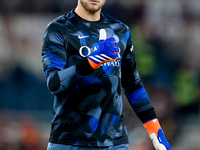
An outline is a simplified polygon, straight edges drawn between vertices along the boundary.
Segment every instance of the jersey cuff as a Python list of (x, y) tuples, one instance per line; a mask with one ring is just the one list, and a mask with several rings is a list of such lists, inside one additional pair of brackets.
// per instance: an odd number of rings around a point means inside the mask
[(143, 123), (144, 123), (155, 118), (157, 118), (156, 115), (155, 110), (154, 112), (154, 108), (150, 108), (150, 109), (137, 113), (137, 115), (142, 122)]
[(79, 61), (76, 65), (76, 69), (79, 74), (82, 75), (86, 76), (87, 75), (95, 70), (95, 69), (92, 68), (89, 63), (87, 59), (88, 58), (83, 58), (83, 59)]

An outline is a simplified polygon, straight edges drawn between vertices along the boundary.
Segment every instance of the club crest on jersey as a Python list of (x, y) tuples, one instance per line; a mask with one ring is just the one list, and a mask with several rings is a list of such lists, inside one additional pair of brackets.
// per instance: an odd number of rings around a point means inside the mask
[(116, 35), (111, 36), (116, 39), (115, 40), (118, 44), (119, 40), (119, 37)]

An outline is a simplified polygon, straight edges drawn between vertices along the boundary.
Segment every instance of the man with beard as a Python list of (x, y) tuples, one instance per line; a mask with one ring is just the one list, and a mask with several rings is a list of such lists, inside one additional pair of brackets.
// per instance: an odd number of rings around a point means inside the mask
[(142, 122), (147, 130), (154, 145), (157, 150), (172, 150), (164, 135), (163, 131), (160, 126), (153, 107), (144, 88), (136, 66), (133, 43), (129, 29), (125, 24), (107, 15), (100, 12), (106, 0), (78, 0), (77, 7), (70, 12), (55, 19), (48, 25), (44, 34), (42, 49), (42, 59), (43, 63), (45, 80), (48, 88), (54, 96), (54, 100), (51, 131), (47, 150), (129, 150), (127, 130), (122, 112), (122, 102), (121, 85), (133, 109)]

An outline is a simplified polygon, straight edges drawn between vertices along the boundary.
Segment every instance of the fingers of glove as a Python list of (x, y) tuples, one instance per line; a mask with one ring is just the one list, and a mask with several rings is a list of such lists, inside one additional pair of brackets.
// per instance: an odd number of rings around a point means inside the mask
[(117, 47), (119, 47), (114, 37), (111, 36), (107, 38), (107, 34), (105, 29), (100, 29), (99, 34), (99, 44), (100, 46), (103, 42), (104, 44), (104, 46), (109, 49), (110, 49), (110, 48), (114, 50), (114, 51), (119, 53), (119, 48)]
[(151, 139), (156, 150), (167, 150), (165, 146), (159, 142), (157, 138), (155, 133), (152, 133), (150, 136)]
[(105, 29), (100, 29), (99, 36), (99, 41), (104, 40), (108, 37), (107, 36)]
[(167, 140), (162, 129), (160, 129), (159, 128), (158, 133), (157, 137), (158, 135), (157, 139), (158, 138), (160, 143), (162, 143), (167, 149), (168, 150), (172, 150), (172, 147), (171, 149), (170, 145)]
[[(96, 55), (94, 56), (101, 55), (97, 57), (100, 57), (105, 58), (105, 61), (112, 61), (118, 58), (119, 54), (118, 56), (119, 52), (119, 47), (114, 37), (110, 37), (105, 40), (100, 40), (99, 43), (99, 49), (98, 47), (97, 51), (92, 52), (91, 55)], [(103, 58), (102, 61), (104, 61)]]
[(114, 37), (108, 37), (103, 43), (103, 47), (101, 47), (101, 50), (104, 51), (104, 50), (107, 51), (107, 50), (111, 50), (111, 52), (118, 53), (119, 53), (119, 48), (118, 44), (115, 39)]
[(154, 140), (153, 143), (154, 146), (156, 150), (167, 150), (164, 145), (159, 143), (159, 142)]

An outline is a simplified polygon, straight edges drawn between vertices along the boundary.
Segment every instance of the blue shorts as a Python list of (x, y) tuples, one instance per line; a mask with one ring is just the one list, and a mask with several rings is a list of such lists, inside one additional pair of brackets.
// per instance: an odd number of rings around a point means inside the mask
[(123, 144), (115, 146), (108, 147), (104, 148), (100, 148), (94, 147), (96, 148), (87, 147), (83, 147), (68, 145), (59, 144), (49, 143), (47, 149), (48, 150), (131, 150), (128, 145), (129, 144)]

